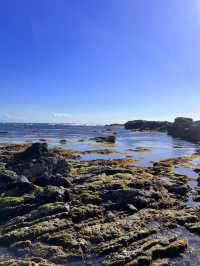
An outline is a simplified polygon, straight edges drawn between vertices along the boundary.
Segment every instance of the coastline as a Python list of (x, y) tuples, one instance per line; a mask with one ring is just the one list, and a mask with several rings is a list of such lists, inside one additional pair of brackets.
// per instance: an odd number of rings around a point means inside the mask
[[(150, 167), (137, 166), (129, 158), (84, 160), (76, 156), (77, 151), (73, 153), (63, 149), (57, 150), (52, 148), (48, 149), (46, 143), (35, 143), (37, 144), (9, 145), (1, 149), (1, 161), (0, 176), (1, 180), (0, 213), (0, 245), (9, 253), (8, 258), (1, 257), (0, 265), (7, 265), (34, 262), (40, 265), (115, 265), (161, 265), (165, 263), (171, 263), (182, 254), (187, 258), (190, 247), (190, 238), (198, 239), (200, 244), (199, 229), (199, 208), (198, 167), (193, 163), (200, 158), (200, 154), (197, 152), (189, 156), (173, 158), (156, 162)], [(175, 172), (185, 168), (191, 169), (194, 177), (181, 173)], [(198, 250), (200, 246), (196, 245), (193, 255), (198, 257)]]

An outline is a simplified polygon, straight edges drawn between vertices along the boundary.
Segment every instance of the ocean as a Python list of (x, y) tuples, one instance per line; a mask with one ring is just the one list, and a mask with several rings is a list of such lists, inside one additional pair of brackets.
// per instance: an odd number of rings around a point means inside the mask
[[(190, 155), (200, 147), (195, 144), (182, 140), (173, 138), (164, 132), (154, 132), (150, 131), (143, 132), (126, 130), (123, 126), (94, 126), (76, 125), (54, 124), (30, 124), (8, 123), (0, 123), (0, 146), (9, 143), (21, 143), (45, 141), (51, 147), (61, 147), (66, 149), (85, 150), (111, 149), (117, 152), (116, 153), (108, 154), (99, 154), (95, 153), (85, 154), (80, 157), (83, 159), (89, 160), (100, 159), (125, 158), (126, 157), (137, 160), (137, 165), (144, 166), (151, 166), (153, 161), (157, 161), (174, 157), (185, 156)], [(116, 144), (107, 146), (101, 143), (97, 143), (91, 138), (107, 135), (114, 135), (116, 136)], [(149, 148), (149, 150), (142, 152), (134, 151), (139, 147)], [(66, 143), (61, 145), (60, 141), (61, 139), (65, 139)]]

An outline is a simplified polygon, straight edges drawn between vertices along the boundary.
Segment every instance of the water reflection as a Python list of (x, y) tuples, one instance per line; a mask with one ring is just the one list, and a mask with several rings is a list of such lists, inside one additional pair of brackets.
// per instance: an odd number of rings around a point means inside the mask
[[(0, 134), (0, 143), (22, 143), (30, 141), (34, 142), (39, 141), (42, 139), (47, 141), (50, 146), (62, 147), (67, 149), (86, 150), (104, 149), (107, 148), (113, 149), (117, 151), (127, 151), (123, 154), (112, 153), (114, 154), (86, 154), (81, 157), (86, 160), (101, 159), (124, 158), (128, 156), (139, 161), (136, 165), (145, 166), (151, 166), (153, 161), (163, 160), (169, 158), (190, 155), (196, 150), (197, 146), (191, 143), (181, 140), (172, 138), (165, 133), (155, 132), (135, 132), (126, 130), (121, 126), (114, 127), (108, 132), (105, 131), (106, 128), (102, 126), (80, 126), (58, 125), (39, 124), (37, 125), (19, 125), (13, 124), (5, 125), (0, 124), (0, 132), (8, 132), (5, 134)], [(107, 134), (113, 134), (114, 132), (116, 136), (116, 145), (105, 147), (105, 145), (92, 141), (91, 138)], [(134, 149), (138, 147), (152, 148), (147, 152), (128, 151), (129, 148)], [(60, 139), (66, 139), (66, 144), (62, 145)]]

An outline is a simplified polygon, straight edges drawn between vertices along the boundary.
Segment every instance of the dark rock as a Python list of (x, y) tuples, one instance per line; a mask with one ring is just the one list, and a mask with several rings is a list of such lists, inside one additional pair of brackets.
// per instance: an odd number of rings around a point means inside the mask
[(193, 170), (195, 173), (200, 174), (200, 168), (197, 168)]
[(189, 190), (189, 186), (184, 184), (174, 184), (168, 188), (169, 192), (172, 193), (177, 194), (183, 196), (185, 196)]
[(1, 168), (0, 171), (0, 193), (19, 187), (22, 193), (28, 192), (32, 190), (33, 188), (33, 186), (25, 176), (20, 175), (20, 176), (15, 173), (15, 172)]
[(177, 117), (179, 118), (176, 118), (173, 124), (168, 127), (168, 134), (174, 137), (181, 138), (190, 141), (195, 142), (199, 142), (200, 140), (200, 125), (199, 121), (194, 122), (191, 118)]
[(200, 202), (200, 196), (197, 196), (193, 197), (193, 200), (196, 202)]
[(140, 266), (147, 266), (151, 265), (151, 257), (143, 256), (142, 256), (138, 258), (137, 261), (137, 265)]
[[(126, 206), (126, 204), (132, 204), (138, 209), (146, 208), (149, 204), (149, 199), (147, 198), (138, 191), (139, 190), (133, 189), (119, 189), (111, 191), (110, 191), (104, 194), (105, 199), (110, 200), (113, 202)], [(127, 207), (126, 208), (127, 210)]]
[(196, 223), (190, 223), (186, 224), (186, 227), (190, 232), (200, 234), (200, 223), (198, 222)]
[(116, 139), (117, 138), (113, 135), (110, 135), (106, 136), (102, 136), (93, 138), (92, 140), (95, 140), (97, 142), (102, 142), (111, 143), (115, 143)]
[(95, 168), (91, 170), (91, 174), (95, 174), (98, 175), (96, 174), (100, 175), (101, 174), (112, 175), (120, 173), (123, 174), (132, 174), (132, 171), (130, 169), (118, 167), (117, 168), (109, 167), (102, 167), (104, 166), (96, 168)]
[(197, 179), (198, 185), (199, 187), (200, 185), (200, 175)]
[(189, 127), (193, 125), (193, 119), (189, 118), (181, 117), (177, 117), (174, 122), (174, 123), (176, 126)]
[(63, 175), (57, 174), (56, 175), (50, 176), (48, 176), (48, 175), (37, 178), (36, 182), (34, 183), (37, 185), (42, 186), (46, 186), (50, 185), (51, 186), (61, 186), (67, 188), (71, 186), (71, 182), (65, 177), (61, 176)]
[(124, 125), (126, 129), (135, 130), (151, 130), (162, 131), (166, 131), (170, 123), (166, 121), (155, 121), (137, 120), (132, 120), (134, 121), (129, 121)]
[(34, 143), (23, 152), (22, 153), (18, 153), (16, 156), (16, 158), (23, 160), (23, 159), (25, 160), (32, 159), (36, 159), (40, 157), (48, 154), (48, 147), (47, 143)]
[(50, 202), (57, 202), (68, 201), (70, 200), (70, 196), (68, 191), (65, 189), (61, 187), (62, 188), (52, 186), (48, 186), (44, 188), (44, 191), (40, 192), (36, 197), (33, 202), (36, 204), (42, 204)]
[[(48, 152), (48, 148), (46, 143), (35, 143), (23, 152), (15, 154), (8, 162), (6, 166), (9, 169), (14, 171), (19, 175), (23, 175), (27, 177), (32, 183), (37, 183), (37, 179), (41, 180), (41, 178), (49, 177), (59, 174), (66, 177), (70, 173), (70, 169), (69, 165), (65, 159), (55, 154)], [(51, 183), (47, 183), (47, 185)]]
[(29, 240), (25, 241), (20, 241), (12, 245), (11, 246), (11, 247), (18, 248), (24, 248), (22, 249), (28, 248), (32, 248), (32, 242)]
[(184, 240), (176, 240), (169, 245), (162, 247), (153, 249), (152, 252), (152, 257), (153, 259), (166, 258), (171, 258), (175, 257), (184, 252), (187, 248), (187, 242)]

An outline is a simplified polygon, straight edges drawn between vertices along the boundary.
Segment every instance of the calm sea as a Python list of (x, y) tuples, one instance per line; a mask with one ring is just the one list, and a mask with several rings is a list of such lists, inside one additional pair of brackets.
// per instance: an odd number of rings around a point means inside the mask
[[(59, 146), (67, 149), (86, 150), (107, 149), (107, 147), (90, 139), (98, 136), (102, 136), (111, 134), (115, 134), (116, 138), (116, 144), (109, 148), (113, 149), (117, 151), (122, 151), (122, 153), (117, 153), (104, 155), (98, 154), (87, 154), (81, 157), (88, 160), (97, 159), (123, 158), (127, 157), (139, 160), (138, 161), (137, 165), (146, 166), (151, 165), (153, 161), (170, 158), (173, 157), (189, 155), (193, 153), (198, 147), (197, 145), (181, 140), (170, 137), (166, 133), (156, 132), (135, 132), (126, 130), (123, 126), (86, 126), (55, 124), (57, 125), (47, 124), (25, 124), (3, 123), (0, 126), (0, 144), (11, 143), (19, 143), (45, 141), (52, 147)], [(126, 151), (129, 149), (134, 149), (138, 147), (142, 147), (151, 148), (151, 151), (140, 153), (142, 152)], [(66, 139), (66, 144), (62, 145), (59, 141), (62, 139)]]

